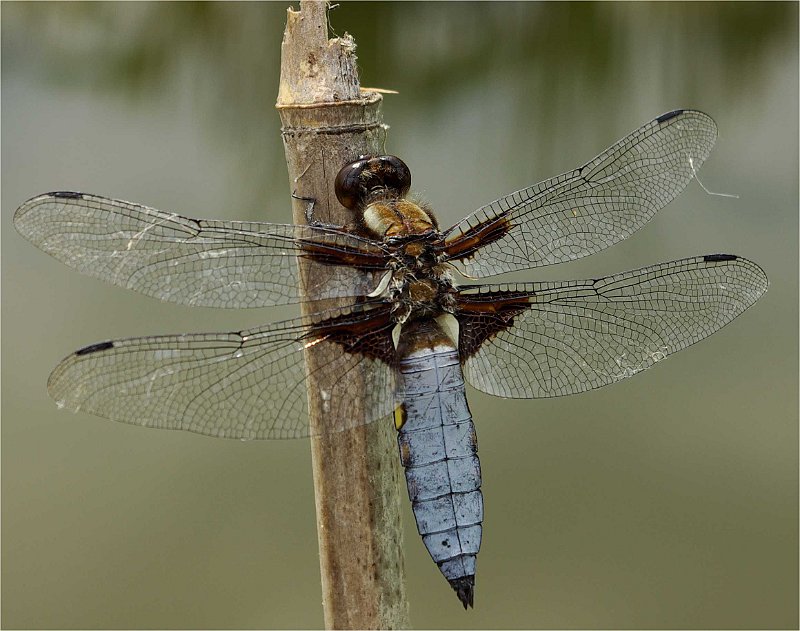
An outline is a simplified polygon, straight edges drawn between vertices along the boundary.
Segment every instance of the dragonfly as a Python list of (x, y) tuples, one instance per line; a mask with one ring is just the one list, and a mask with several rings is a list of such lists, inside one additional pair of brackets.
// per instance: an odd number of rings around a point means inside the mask
[[(687, 109), (668, 112), (643, 125), (577, 169), (501, 197), (443, 230), (430, 207), (409, 197), (412, 173), (397, 156), (354, 156), (336, 175), (335, 194), (354, 220), (340, 227), (317, 222), (309, 211), (307, 225), (193, 219), (134, 203), (66, 190), (38, 195), (19, 206), (13, 219), (17, 230), (37, 247), (80, 272), (170, 303), (221, 308), (253, 308), (306, 301), (302, 317), (237, 332), (165, 335), (104, 341), (81, 348), (64, 359), (49, 376), (48, 391), (59, 407), (146, 427), (183, 430), (230, 439), (287, 439), (347, 431), (364, 423), (393, 418), (412, 508), (423, 543), (465, 608), (473, 606), (477, 555), (480, 548), (484, 516), (476, 433), (465, 393), (465, 382), (492, 396), (527, 399), (571, 395), (608, 385), (637, 374), (725, 326), (757, 301), (769, 285), (760, 266), (738, 255), (714, 253), (675, 260), (600, 278), (551, 282), (472, 284), (479, 278), (571, 261), (600, 251), (632, 235), (685, 188), (709, 155), (718, 134), (714, 121), (702, 112)], [(322, 423), (309, 424), (309, 410), (322, 410)]]

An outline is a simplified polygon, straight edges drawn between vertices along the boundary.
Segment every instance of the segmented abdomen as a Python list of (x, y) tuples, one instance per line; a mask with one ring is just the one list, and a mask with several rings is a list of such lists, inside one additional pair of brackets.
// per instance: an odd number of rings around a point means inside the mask
[(464, 384), (457, 350), (452, 346), (440, 344), (432, 348), (427, 347), (410, 351), (399, 359), (400, 390), (403, 398), (404, 423), (399, 427), (398, 443), (418, 529), (430, 554), (466, 606), (472, 603), (476, 558), (481, 542), (483, 510), (480, 467), (478, 459), (476, 434), (466, 399)]

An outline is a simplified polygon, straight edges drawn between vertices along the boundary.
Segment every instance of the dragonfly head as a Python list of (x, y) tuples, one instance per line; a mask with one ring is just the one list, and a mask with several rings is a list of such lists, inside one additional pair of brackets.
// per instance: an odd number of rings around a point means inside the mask
[(356, 160), (345, 165), (339, 172), (335, 180), (335, 192), (338, 200), (346, 208), (356, 211), (361, 210), (376, 199), (401, 199), (408, 193), (411, 183), (411, 174), (407, 165), (400, 159), (392, 155), (378, 156), (362, 155)]

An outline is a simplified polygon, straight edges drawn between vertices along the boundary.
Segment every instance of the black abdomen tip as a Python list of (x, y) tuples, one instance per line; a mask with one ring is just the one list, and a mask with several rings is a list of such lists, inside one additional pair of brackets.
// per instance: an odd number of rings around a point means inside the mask
[(471, 575), (448, 581), (455, 591), (459, 599), (466, 610), (469, 606), (474, 608), (474, 575)]
[(685, 111), (682, 109), (677, 109), (679, 110), (674, 110), (661, 115), (655, 120), (659, 123), (662, 123), (671, 119), (679, 115)]
[(90, 345), (78, 350), (73, 353), (77, 356), (87, 355), (92, 353), (109, 349), (114, 347), (114, 343), (110, 341), (106, 341)]

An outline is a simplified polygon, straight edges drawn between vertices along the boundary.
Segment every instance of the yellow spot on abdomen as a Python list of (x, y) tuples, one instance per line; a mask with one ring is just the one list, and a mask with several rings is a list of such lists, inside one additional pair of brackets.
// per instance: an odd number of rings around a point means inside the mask
[(394, 411), (394, 421), (397, 432), (403, 427), (407, 420), (407, 413), (404, 404), (400, 404)]

